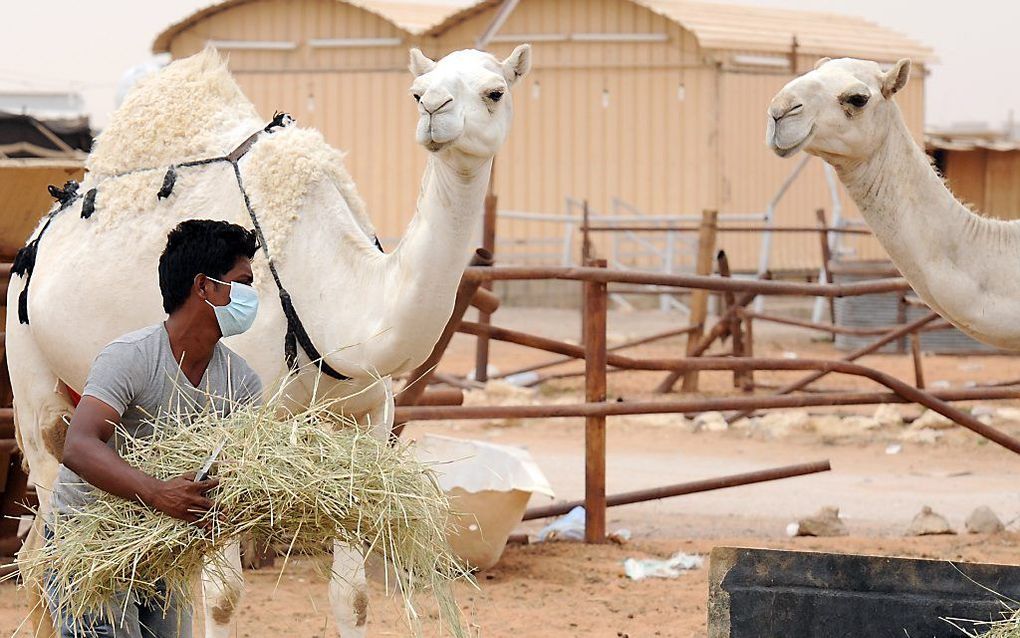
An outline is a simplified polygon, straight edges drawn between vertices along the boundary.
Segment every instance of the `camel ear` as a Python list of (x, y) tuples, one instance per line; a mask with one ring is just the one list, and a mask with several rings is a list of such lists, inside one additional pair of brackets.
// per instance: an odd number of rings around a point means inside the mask
[(882, 77), (882, 93), (885, 98), (888, 98), (899, 91), (906, 85), (909, 78), (911, 64), (909, 59), (904, 58), (898, 61), (891, 70)]
[(412, 74), (417, 77), (429, 72), (435, 68), (436, 63), (423, 54), (419, 48), (412, 48), (410, 51), (410, 61), (409, 68)]
[(814, 67), (815, 71), (828, 62), (831, 61), (831, 57), (823, 57), (818, 60), (815, 65)]
[(531, 67), (531, 46), (528, 44), (522, 44), (515, 48), (513, 52), (502, 62), (503, 71), (508, 84), (512, 84), (528, 73)]

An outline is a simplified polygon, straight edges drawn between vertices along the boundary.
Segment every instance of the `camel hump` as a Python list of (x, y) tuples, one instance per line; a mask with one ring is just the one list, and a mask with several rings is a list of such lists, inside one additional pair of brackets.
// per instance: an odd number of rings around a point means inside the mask
[(226, 63), (215, 49), (207, 48), (201, 52), (173, 62), (158, 72), (142, 80), (129, 92), (121, 106), (115, 111), (108, 126), (97, 138), (92, 152), (86, 161), (86, 167), (93, 177), (99, 179), (132, 170), (155, 167), (225, 155), (253, 132), (264, 125), (252, 103), (245, 96), (227, 69)]

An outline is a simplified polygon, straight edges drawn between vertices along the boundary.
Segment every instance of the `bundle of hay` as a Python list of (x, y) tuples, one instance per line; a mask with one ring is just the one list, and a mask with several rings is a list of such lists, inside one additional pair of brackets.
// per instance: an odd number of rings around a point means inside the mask
[(1002, 602), (1009, 609), (1002, 613), (1002, 619), (991, 621), (977, 621), (954, 618), (945, 619), (969, 638), (1020, 638), (1020, 609), (1011, 608), (1016, 605), (1016, 601)]
[(191, 578), (228, 544), (249, 533), (263, 545), (285, 545), (294, 551), (325, 548), (337, 539), (382, 557), (396, 578), (412, 628), (417, 632), (418, 619), (413, 600), (419, 592), (434, 594), (446, 625), (456, 635), (462, 635), (459, 612), (451, 593), (451, 581), (467, 576), (447, 545), (449, 504), (429, 467), (415, 459), (404, 446), (390, 446), (331, 413), (329, 404), (319, 404), (297, 413), (287, 413), (279, 396), (262, 407), (239, 407), (226, 419), (206, 412), (190, 423), (177, 414), (158, 417), (153, 438), (128, 441), (122, 456), (130, 464), (158, 478), (167, 479), (198, 469), (216, 446), (224, 442), (215, 473), (221, 484), (207, 495), (216, 503), (209, 532), (160, 513), (140, 503), (129, 502), (103, 492), (76, 515), (53, 522), (54, 541), (20, 558), (28, 584), (39, 584), (49, 569), (54, 573), (61, 613), (79, 617), (85, 611), (109, 615), (112, 594), (127, 591), (143, 599), (155, 597), (160, 579), (170, 592), (189, 598)]

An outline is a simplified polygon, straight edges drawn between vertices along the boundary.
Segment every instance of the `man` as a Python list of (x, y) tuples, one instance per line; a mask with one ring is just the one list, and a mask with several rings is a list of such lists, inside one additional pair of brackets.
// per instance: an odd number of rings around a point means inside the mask
[[(135, 438), (152, 436), (151, 416), (168, 410), (191, 415), (210, 406), (226, 415), (231, 406), (260, 400), (262, 383), (250, 366), (219, 339), (246, 331), (254, 320), (258, 305), (250, 262), (259, 246), (254, 232), (220, 221), (194, 220), (181, 223), (170, 233), (157, 270), (167, 321), (120, 337), (107, 346), (94, 361), (68, 431), (52, 501), (54, 517), (73, 516), (76, 509), (88, 502), (97, 488), (128, 500), (139, 500), (168, 515), (195, 524), (214, 506), (206, 493), (217, 485), (217, 479), (194, 481), (194, 473), (167, 481), (159, 480), (128, 465), (116, 452), (121, 444), (114, 428), (117, 424)], [(60, 638), (111, 636), (130, 638), (188, 638), (191, 634), (191, 613), (188, 601), (141, 601), (129, 599), (126, 593), (119, 595), (114, 612), (116, 626), (103, 618), (59, 618), (55, 587), (47, 584), (49, 603)]]

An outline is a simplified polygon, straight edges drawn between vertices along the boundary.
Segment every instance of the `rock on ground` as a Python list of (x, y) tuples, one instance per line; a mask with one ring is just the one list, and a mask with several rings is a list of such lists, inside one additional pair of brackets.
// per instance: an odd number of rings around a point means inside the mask
[(941, 515), (935, 512), (928, 506), (924, 506), (919, 514), (915, 516), (907, 531), (907, 536), (943, 535), (956, 533), (951, 527), (947, 520)]
[(821, 508), (815, 515), (799, 520), (797, 524), (797, 536), (831, 537), (840, 536), (845, 536), (849, 534), (845, 524), (839, 516), (839, 508), (831, 506)]
[(990, 534), (999, 533), (1005, 530), (1005, 526), (992, 509), (987, 506), (979, 506), (970, 515), (966, 520), (965, 525), (968, 532), (976, 534)]

